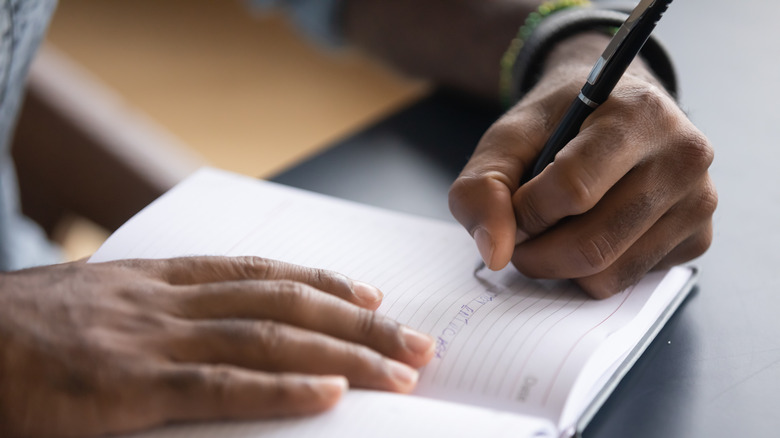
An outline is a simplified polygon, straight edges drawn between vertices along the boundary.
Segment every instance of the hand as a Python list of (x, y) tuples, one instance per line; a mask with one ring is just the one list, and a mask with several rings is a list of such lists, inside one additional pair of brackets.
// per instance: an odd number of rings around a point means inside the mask
[(574, 279), (587, 293), (598, 298), (607, 297), (636, 282), (652, 268), (673, 266), (699, 256), (709, 247), (712, 236), (712, 217), (718, 198), (707, 171), (714, 155), (711, 145), (641, 64), (633, 65), (607, 101), (586, 120), (578, 136), (557, 155), (554, 162), (534, 179), (519, 187), (520, 176), (533, 164), (544, 144), (587, 77), (591, 63), (582, 61), (582, 53), (597, 53), (584, 59), (596, 59), (602, 47), (599, 35), (590, 35), (563, 44), (551, 55), (541, 82), (518, 104), (488, 130), (450, 192), (450, 206), (453, 213), (475, 239), (486, 264), (492, 269), (502, 269), (510, 260), (523, 273), (531, 277)]
[(381, 300), (381, 293), (375, 288), (334, 273), (255, 258), (198, 257), (161, 260), (132, 260), (97, 264), (73, 263), (0, 274), (0, 436), (49, 437), (93, 436), (137, 430), (173, 421), (256, 418), (306, 414), (324, 410), (336, 403), (349, 384), (364, 387), (407, 393), (416, 385), (417, 368), (431, 360), (434, 340), (373, 312)]

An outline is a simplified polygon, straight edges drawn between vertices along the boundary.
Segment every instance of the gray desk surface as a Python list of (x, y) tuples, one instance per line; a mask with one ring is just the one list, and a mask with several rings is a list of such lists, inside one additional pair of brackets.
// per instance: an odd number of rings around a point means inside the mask
[[(691, 296), (628, 375), (586, 431), (586, 436), (611, 437), (764, 437), (780, 435), (780, 227), (780, 149), (777, 144), (780, 131), (780, 27), (775, 20), (780, 14), (780, 2), (761, 0), (679, 0), (672, 4), (657, 32), (668, 45), (678, 67), (682, 89), (682, 105), (715, 145), (717, 158), (711, 170), (721, 199), (715, 218), (715, 240), (709, 252), (694, 262), (703, 271), (698, 290)], [(446, 205), (446, 190), (483, 131), (496, 116), (496, 112), (439, 93), (333, 146), (329, 150), (277, 176), (276, 181), (381, 206), (451, 220)]]

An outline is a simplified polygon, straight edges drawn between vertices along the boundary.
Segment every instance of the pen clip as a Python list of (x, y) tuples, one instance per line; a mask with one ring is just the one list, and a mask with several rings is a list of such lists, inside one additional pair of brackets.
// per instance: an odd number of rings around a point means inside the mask
[(640, 2), (621, 26), (611, 40), (609, 44), (596, 63), (588, 77), (587, 82), (592, 85), (597, 81), (604, 69), (605, 65), (607, 65), (639, 21), (658, 0), (641, 0)]

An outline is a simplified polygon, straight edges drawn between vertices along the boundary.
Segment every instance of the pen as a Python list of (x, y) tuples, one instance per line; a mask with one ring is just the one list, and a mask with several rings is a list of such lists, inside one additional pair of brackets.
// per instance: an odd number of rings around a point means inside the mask
[(605, 50), (594, 66), (579, 94), (570, 106), (554, 132), (545, 145), (533, 168), (524, 175), (523, 184), (537, 175), (553, 161), (556, 154), (577, 135), (584, 120), (600, 105), (606, 100), (630, 64), (641, 49), (672, 0), (641, 0), (613, 37)]

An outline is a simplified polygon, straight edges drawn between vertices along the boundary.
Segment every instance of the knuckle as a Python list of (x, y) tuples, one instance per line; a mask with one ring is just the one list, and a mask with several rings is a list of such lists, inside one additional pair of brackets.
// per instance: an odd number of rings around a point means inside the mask
[(255, 256), (241, 256), (236, 258), (236, 267), (240, 270), (243, 277), (250, 278), (258, 278), (263, 279), (271, 277), (273, 273), (278, 267), (279, 263), (273, 260)]
[(284, 355), (283, 350), (283, 346), (288, 342), (288, 334), (283, 325), (272, 321), (260, 321), (253, 324), (258, 340), (257, 344), (258, 354), (269, 367), (276, 372), (276, 367), (281, 363)]
[(714, 149), (707, 138), (701, 132), (694, 130), (690, 130), (681, 134), (681, 138), (675, 145), (676, 152), (681, 168), (688, 172), (702, 173), (708, 169), (714, 160)]
[(709, 218), (713, 215), (717, 208), (718, 202), (718, 195), (713, 184), (709, 180), (700, 193), (697, 201), (696, 210), (705, 218)]
[(290, 280), (279, 280), (273, 282), (274, 298), (277, 309), (294, 309), (311, 300), (313, 293), (313, 289), (306, 284)]
[(369, 311), (365, 309), (358, 309), (355, 323), (357, 332), (364, 338), (369, 338), (376, 333), (379, 325), (380, 324), (378, 316), (375, 312)]
[(657, 87), (649, 84), (645, 84), (633, 88), (632, 99), (628, 104), (632, 111), (636, 114), (637, 118), (652, 117), (656, 117), (671, 113), (670, 109), (671, 102), (667, 95)]
[(652, 114), (657, 116), (664, 113), (666, 102), (660, 90), (649, 84), (643, 83), (640, 85), (633, 85), (619, 92), (615, 92), (610, 98), (612, 102), (619, 110), (612, 113), (612, 117), (628, 122), (642, 120), (644, 114)]
[[(276, 402), (284, 406), (289, 406), (291, 402), (296, 401), (296, 392), (293, 386), (289, 384), (282, 374), (272, 374), (270, 377), (271, 381), (269, 386), (270, 398)], [(310, 391), (314, 391), (310, 387), (310, 384), (304, 383), (305, 386), (309, 385), (309, 387), (304, 388)]]
[(634, 132), (645, 138), (651, 138), (657, 136), (657, 127), (673, 123), (679, 112), (676, 106), (666, 93), (657, 87), (642, 81), (639, 85), (633, 85), (611, 95), (607, 105), (613, 111), (607, 111), (600, 117), (604, 127), (609, 129), (613, 132)]
[(231, 398), (235, 392), (236, 383), (233, 377), (233, 372), (228, 365), (218, 364), (207, 367), (200, 368), (192, 373), (199, 382), (199, 386), (205, 388), (205, 395), (209, 398), (208, 403), (210, 409), (216, 410), (216, 414), (221, 417), (226, 417), (230, 415)]
[(372, 326), (369, 341), (375, 344), (390, 345), (388, 346), (394, 354), (403, 349), (406, 344), (401, 324), (392, 319), (367, 310), (361, 309), (361, 312), (365, 312), (373, 315)]
[(207, 393), (210, 393), (214, 400), (222, 404), (228, 400), (229, 396), (232, 379), (230, 369), (225, 365), (214, 365), (207, 377), (202, 375), (201, 378), (205, 379), (209, 389)]
[(516, 186), (517, 182), (512, 181), (504, 172), (490, 167), (479, 169), (479, 172), (471, 172), (459, 176), (450, 188), (449, 192), (450, 202), (457, 201), (462, 202), (473, 198), (475, 193), (482, 193), (486, 190), (488, 190), (497, 182), (499, 186), (508, 187)]
[(529, 192), (528, 195), (523, 198), (523, 202), (516, 206), (516, 218), (518, 228), (532, 235), (537, 234), (553, 225), (553, 222), (545, 217), (542, 213), (536, 197), (533, 193)]
[(326, 284), (330, 282), (332, 277), (329, 272), (321, 269), (313, 269), (313, 277), (315, 284), (319, 284), (321, 285)]
[(559, 164), (562, 170), (560, 174), (559, 182), (560, 192), (562, 196), (561, 202), (568, 206), (570, 214), (580, 214), (586, 212), (596, 205), (598, 198), (591, 189), (598, 180), (588, 173), (585, 167), (577, 164), (568, 159), (563, 159)]
[(705, 253), (711, 245), (713, 238), (712, 230), (711, 227), (707, 227), (707, 229), (696, 234), (693, 238), (689, 243), (688, 253), (688, 258), (691, 259), (698, 257)]
[(636, 98), (645, 104), (650, 106), (654, 110), (660, 110), (664, 108), (669, 101), (667, 97), (658, 87), (647, 84), (648, 85), (637, 87), (635, 91)]
[(708, 179), (684, 199), (679, 203), (680, 208), (678, 214), (681, 220), (684, 225), (689, 225), (699, 224), (705, 222), (710, 222), (718, 206), (718, 195), (712, 182)]
[(599, 234), (582, 240), (576, 244), (576, 256), (578, 260), (578, 264), (584, 272), (584, 275), (577, 276), (591, 275), (603, 271), (615, 261), (618, 255), (616, 245), (608, 235), (600, 232)]
[(196, 393), (198, 389), (205, 387), (209, 379), (205, 369), (200, 367), (189, 367), (185, 369), (165, 372), (159, 375), (159, 384), (163, 387), (177, 393), (192, 394)]
[(402, 354), (405, 350), (406, 343), (399, 323), (394, 320), (365, 309), (357, 309), (355, 322), (357, 335), (356, 342), (386, 354), (397, 355)]
[(315, 284), (322, 290), (337, 291), (344, 291), (351, 290), (351, 280), (346, 276), (331, 270), (319, 269), (315, 269), (313, 275)]
[(159, 381), (164, 387), (173, 392), (186, 397), (195, 396), (208, 398), (208, 405), (216, 409), (226, 406), (231, 394), (234, 383), (232, 371), (228, 365), (218, 364), (205, 366), (189, 366), (185, 368), (167, 372), (160, 376)]

